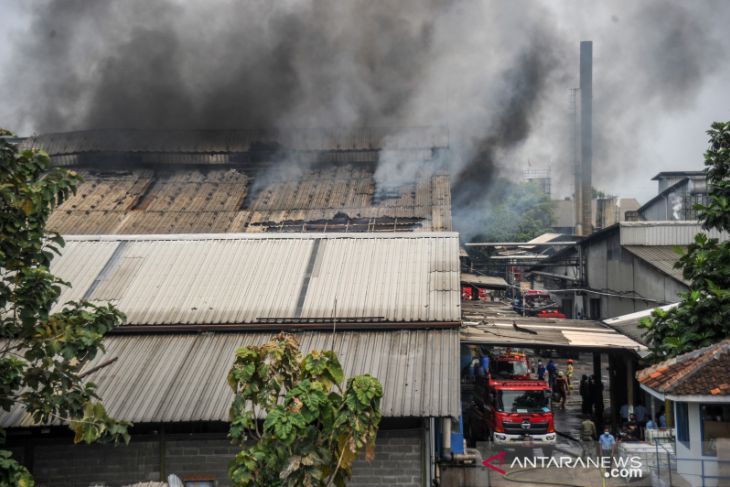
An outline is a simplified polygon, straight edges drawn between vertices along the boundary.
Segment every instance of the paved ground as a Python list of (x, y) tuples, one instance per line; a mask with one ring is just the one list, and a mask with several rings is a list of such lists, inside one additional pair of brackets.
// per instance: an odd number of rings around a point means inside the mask
[[(521, 458), (526, 457), (579, 457), (582, 452), (580, 444), (568, 437), (578, 439), (581, 420), (581, 398), (578, 391), (581, 374), (592, 375), (592, 354), (582, 354), (580, 358), (574, 362), (573, 390), (567, 401), (564, 410), (556, 406), (554, 410), (556, 429), (560, 435), (555, 451), (544, 451), (540, 448), (515, 451), (508, 451), (502, 468), (507, 472), (504, 476), (485, 467), (479, 467), (468, 469), (448, 469), (442, 473), (442, 486), (447, 487), (508, 487), (564, 486), (595, 487), (631, 486), (635, 487), (652, 485), (650, 479), (646, 478), (629, 481), (621, 479), (606, 479), (603, 471), (595, 468), (548, 468), (522, 469), (517, 465), (511, 469), (511, 464), (516, 456)], [(607, 359), (603, 359), (604, 407), (609, 408), (609, 384), (607, 368)], [(477, 447), (484, 459), (499, 452), (502, 448), (495, 449), (487, 443), (478, 443)], [(566, 359), (553, 358), (559, 369), (564, 371), (567, 364)], [(536, 364), (537, 356), (530, 361)], [(547, 359), (541, 358), (545, 364)]]

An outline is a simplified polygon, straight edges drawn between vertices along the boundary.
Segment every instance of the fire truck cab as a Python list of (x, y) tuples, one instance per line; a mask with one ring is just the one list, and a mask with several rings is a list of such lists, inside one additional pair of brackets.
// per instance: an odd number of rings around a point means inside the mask
[(554, 446), (557, 439), (552, 411), (550, 407), (550, 387), (545, 381), (533, 380), (504, 380), (484, 379), (475, 384), (474, 397), (469, 416), (468, 432), (472, 437), (472, 441), (479, 439), (492, 439), (494, 444), (510, 447), (523, 447)]
[(544, 290), (533, 290), (531, 289), (522, 291), (520, 295), (513, 301), (513, 309), (520, 314), (525, 314), (529, 316), (536, 316), (540, 311), (556, 309), (560, 306), (558, 303), (552, 300), (548, 291)]

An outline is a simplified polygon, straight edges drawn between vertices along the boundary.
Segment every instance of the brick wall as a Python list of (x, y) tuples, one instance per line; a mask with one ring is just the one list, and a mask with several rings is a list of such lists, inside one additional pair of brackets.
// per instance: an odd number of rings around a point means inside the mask
[[(33, 471), (38, 487), (86, 487), (97, 484), (113, 487), (148, 480), (159, 480), (160, 473), (158, 437), (137, 435), (128, 446), (98, 445), (73, 445), (68, 442), (37, 442), (34, 446), (34, 462)], [(422, 429), (404, 430), (381, 430), (376, 443), (376, 457), (371, 463), (366, 463), (362, 457), (357, 460), (353, 469), (353, 477), (347, 487), (396, 486), (423, 486), (423, 460)], [(208, 475), (217, 478), (219, 487), (230, 486), (227, 474), (228, 463), (237, 450), (229, 444), (224, 434), (168, 435), (166, 443), (166, 471), (182, 478), (188, 475)]]

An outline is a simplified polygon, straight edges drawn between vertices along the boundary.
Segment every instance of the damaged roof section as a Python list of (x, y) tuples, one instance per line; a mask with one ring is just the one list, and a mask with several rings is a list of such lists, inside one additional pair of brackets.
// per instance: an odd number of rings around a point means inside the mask
[[(252, 131), (165, 131), (107, 130), (42, 135), (24, 140), (21, 148), (37, 147), (48, 152), (53, 162), (77, 170), (84, 179), (76, 194), (53, 212), (48, 223), (50, 229), (63, 234), (123, 234), (257, 232), (362, 232), (451, 231), (451, 201), (449, 176), (443, 169), (444, 154), (448, 149), (448, 134), (443, 131), (428, 129), (416, 129), (387, 137), (384, 131), (368, 130), (355, 134), (298, 130), (281, 136)], [(383, 151), (397, 151), (399, 159), (411, 161), (420, 168), (412, 178), (392, 187), (378, 187), (374, 173)]]
[(164, 130), (112, 129), (89, 130), (35, 135), (25, 140), (23, 148), (36, 147), (45, 151), (53, 157), (67, 156), (65, 161), (71, 161), (70, 156), (89, 153), (99, 153), (128, 152), (142, 154), (151, 153), (204, 154), (242, 154), (275, 150), (285, 150), (301, 152), (344, 151), (377, 151), (385, 149), (400, 150), (420, 150), (434, 148), (445, 148), (449, 146), (449, 134), (445, 128), (433, 127), (394, 128), (374, 127), (353, 131), (333, 129), (291, 129), (281, 132), (254, 130)]
[(598, 350), (621, 349), (630, 350), (640, 355), (646, 352), (647, 347), (598, 321), (529, 317), (524, 317), (514, 312), (511, 306), (499, 302), (465, 301), (463, 305), (463, 326), (461, 336), (462, 343), (486, 344), (502, 346), (553, 348), (567, 347)]
[(52, 272), (73, 285), (60, 296), (59, 303), (80, 299), (113, 303), (126, 314), (128, 332), (150, 326), (157, 330), (173, 327), (184, 329), (215, 328), (229, 329), (231, 325), (265, 329), (304, 326), (338, 327), (439, 326), (459, 326), (460, 316), (458, 233), (434, 233), (352, 234), (218, 234), (130, 236), (68, 236), (62, 255), (53, 260)]

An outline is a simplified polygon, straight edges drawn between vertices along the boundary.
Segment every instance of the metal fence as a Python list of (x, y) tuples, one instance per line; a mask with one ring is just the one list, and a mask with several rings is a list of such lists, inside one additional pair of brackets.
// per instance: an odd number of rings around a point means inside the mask
[(680, 487), (691, 486), (714, 487), (730, 486), (730, 460), (722, 460), (715, 458), (677, 456), (674, 447), (674, 441), (658, 440), (653, 441), (653, 449), (634, 453), (639, 456), (644, 467), (644, 478), (650, 478), (652, 487)]

